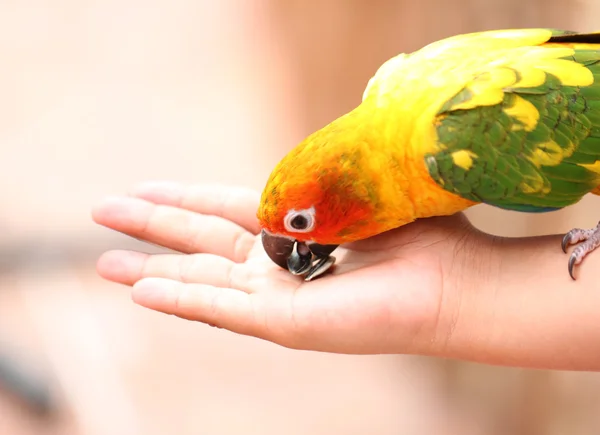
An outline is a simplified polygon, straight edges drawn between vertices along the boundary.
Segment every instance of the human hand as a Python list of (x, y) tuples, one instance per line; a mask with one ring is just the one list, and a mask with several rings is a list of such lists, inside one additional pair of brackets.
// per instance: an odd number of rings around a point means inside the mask
[(573, 282), (566, 271), (565, 257), (560, 248), (560, 236), (520, 239), (501, 239), (477, 231), (462, 214), (450, 217), (425, 219), (369, 239), (338, 248), (333, 254), (338, 260), (329, 274), (308, 283), (273, 264), (262, 248), (256, 215), (259, 193), (250, 190), (211, 186), (182, 186), (170, 183), (149, 183), (136, 188), (130, 197), (109, 198), (93, 210), (95, 222), (129, 235), (183, 253), (150, 255), (132, 251), (109, 251), (98, 262), (98, 273), (108, 280), (133, 286), (133, 300), (144, 307), (274, 342), (290, 348), (357, 354), (384, 353), (408, 353), (466, 359), (488, 363), (547, 368), (600, 369), (600, 350), (589, 354), (600, 333), (600, 325), (595, 321), (600, 297), (598, 282), (589, 271)]

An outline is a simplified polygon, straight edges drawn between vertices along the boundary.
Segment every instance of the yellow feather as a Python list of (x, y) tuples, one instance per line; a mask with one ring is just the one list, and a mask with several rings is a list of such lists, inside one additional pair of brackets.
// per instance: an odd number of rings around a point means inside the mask
[(451, 154), (454, 164), (465, 170), (469, 170), (473, 164), (473, 158), (477, 157), (476, 154), (468, 150), (461, 150), (455, 152)]
[(486, 72), (475, 78), (466, 88), (473, 94), (472, 98), (462, 103), (457, 104), (451, 107), (450, 110), (462, 110), (471, 109), (480, 106), (489, 106), (501, 103), (504, 97), (504, 88), (508, 87), (516, 82), (517, 78), (515, 71), (507, 68), (498, 68), (490, 72)]
[(590, 86), (594, 81), (593, 73), (583, 65), (572, 61), (561, 59), (547, 59), (537, 64), (536, 67), (557, 77), (564, 86)]
[(515, 95), (513, 99), (513, 104), (509, 107), (505, 108), (504, 112), (520, 121), (524, 125), (514, 124), (513, 126), (513, 130), (523, 129), (526, 131), (533, 131), (537, 125), (540, 116), (539, 112), (534, 105), (530, 102), (517, 95)]
[(525, 193), (548, 193), (552, 187), (538, 174), (533, 175), (535, 176), (530, 176), (526, 177), (520, 185), (520, 189)]
[(549, 141), (541, 144), (536, 148), (530, 156), (530, 160), (536, 167), (547, 166), (555, 166), (561, 163), (566, 158), (572, 155), (575, 150), (575, 144), (571, 142), (567, 148), (563, 148), (554, 141)]
[(527, 88), (537, 87), (541, 85), (545, 82), (546, 78), (546, 73), (542, 70), (534, 67), (523, 65), (516, 64), (515, 67), (517, 69), (521, 72), (521, 79), (508, 87), (512, 89)]
[(596, 161), (592, 164), (579, 164), (579, 166), (583, 167), (593, 172), (600, 174), (600, 161)]

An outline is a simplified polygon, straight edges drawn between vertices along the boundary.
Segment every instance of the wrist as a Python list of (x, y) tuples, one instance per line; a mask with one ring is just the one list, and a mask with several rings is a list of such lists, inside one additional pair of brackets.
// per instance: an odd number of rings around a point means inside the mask
[(445, 315), (452, 320), (443, 351), (447, 357), (465, 359), (492, 364), (551, 369), (576, 370), (600, 370), (600, 329), (597, 321), (600, 302), (600, 282), (595, 271), (600, 270), (600, 255), (590, 254), (575, 273), (577, 280), (572, 280), (567, 269), (568, 257), (560, 248), (561, 235), (540, 237), (520, 238), (501, 238), (489, 236), (488, 242), (480, 242), (480, 248), (471, 248), (474, 255), (465, 255), (462, 276), (455, 276), (455, 288), (447, 291), (455, 296), (445, 298)]

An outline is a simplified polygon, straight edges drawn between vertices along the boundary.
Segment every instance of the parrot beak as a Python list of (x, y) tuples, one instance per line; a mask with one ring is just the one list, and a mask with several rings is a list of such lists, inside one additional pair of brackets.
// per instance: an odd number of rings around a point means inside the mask
[(287, 262), (289, 258), (294, 250), (295, 241), (291, 239), (270, 234), (263, 229), (261, 232), (261, 238), (264, 250), (273, 262), (282, 268), (288, 270)]
[(262, 229), (261, 236), (264, 249), (271, 260), (280, 267), (287, 270), (294, 275), (305, 275), (305, 280), (309, 281), (326, 272), (335, 263), (335, 257), (330, 255), (339, 245), (322, 245), (314, 243), (308, 244), (304, 242), (300, 242), (284, 237), (272, 235)]

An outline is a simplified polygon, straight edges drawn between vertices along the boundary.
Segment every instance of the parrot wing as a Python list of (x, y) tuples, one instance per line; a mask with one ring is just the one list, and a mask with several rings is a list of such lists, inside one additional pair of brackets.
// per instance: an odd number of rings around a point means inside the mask
[[(548, 38), (531, 46), (531, 33), (525, 32), (520, 45), (513, 31), (506, 31), (511, 47), (497, 52), (500, 57), (475, 71), (459, 92), (442, 104), (434, 119), (436, 135), (436, 151), (424, 154), (426, 168), (435, 182), (446, 190), (473, 201), (485, 203), (505, 209), (530, 212), (541, 212), (559, 209), (577, 202), (585, 195), (600, 185), (600, 33), (579, 34), (543, 29)], [(503, 31), (482, 33), (497, 40)], [(485, 39), (476, 41), (478, 49), (485, 49)]]

